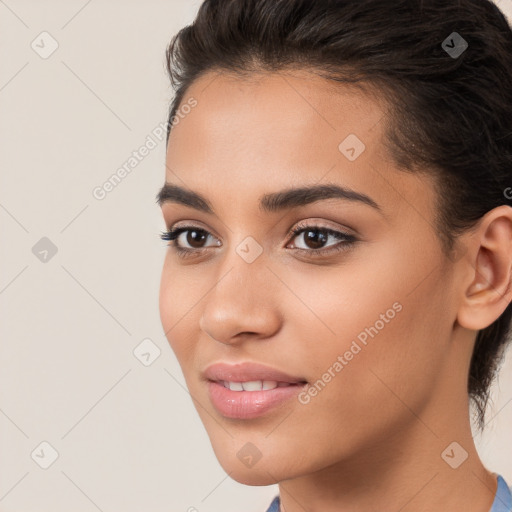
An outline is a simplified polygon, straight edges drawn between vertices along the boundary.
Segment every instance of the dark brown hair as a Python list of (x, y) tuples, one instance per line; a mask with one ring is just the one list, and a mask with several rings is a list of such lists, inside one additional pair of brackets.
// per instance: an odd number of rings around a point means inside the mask
[[(187, 90), (193, 82), (208, 71), (218, 71), (249, 77), (252, 73), (290, 69), (309, 70), (331, 80), (377, 90), (390, 107), (385, 125), (385, 143), (398, 167), (407, 172), (430, 172), (436, 177), (437, 201), (436, 228), (444, 253), (452, 259), (456, 253), (456, 237), (474, 226), (485, 213), (502, 204), (512, 204), (506, 190), (512, 183), (512, 31), (502, 12), (488, 0), (315, 0), (204, 0), (193, 24), (182, 29), (172, 40), (167, 50), (167, 66), (175, 95), (170, 107), (167, 140), (177, 111)], [(494, 323), (478, 332), (468, 379), (468, 392), (476, 407), (479, 428), (483, 429), (490, 386), (501, 362), (509, 336), (512, 308), (511, 303)], [(450, 52), (461, 40), (469, 46), (458, 55)]]

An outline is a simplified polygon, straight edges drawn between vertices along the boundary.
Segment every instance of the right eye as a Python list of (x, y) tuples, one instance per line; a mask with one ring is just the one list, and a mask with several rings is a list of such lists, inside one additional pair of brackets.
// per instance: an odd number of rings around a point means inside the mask
[[(182, 226), (177, 228), (171, 229), (165, 232), (162, 232), (160, 236), (162, 240), (171, 241), (168, 245), (174, 249), (180, 256), (185, 256), (190, 255), (193, 253), (202, 253), (209, 246), (203, 247), (201, 244), (210, 237), (214, 237), (209, 232), (196, 226)], [(188, 244), (190, 247), (182, 247), (183, 243)], [(215, 246), (221, 245), (218, 242)]]

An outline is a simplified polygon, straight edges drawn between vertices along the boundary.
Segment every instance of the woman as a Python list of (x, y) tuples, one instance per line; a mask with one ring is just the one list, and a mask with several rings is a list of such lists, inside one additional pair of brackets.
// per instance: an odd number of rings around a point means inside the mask
[(331, 511), (425, 511), (511, 512), (512, 498), (504, 477), (485, 468), (476, 451), (471, 430), (470, 399), (478, 428), (483, 429), (489, 388), (506, 348), (511, 317), (512, 239), (512, 32), (502, 13), (488, 0), (396, 0), (205, 0), (193, 25), (182, 29), (167, 48), (168, 69), (176, 94), (170, 109), (165, 183), (157, 197), (168, 231), (161, 236), (170, 244), (163, 268), (160, 295), (160, 318), (220, 464), (234, 480), (249, 485), (280, 484), (268, 512)]

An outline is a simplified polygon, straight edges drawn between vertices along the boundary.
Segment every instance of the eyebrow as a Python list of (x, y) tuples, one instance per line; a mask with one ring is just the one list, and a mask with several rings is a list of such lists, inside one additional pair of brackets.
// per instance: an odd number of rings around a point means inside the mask
[[(321, 184), (288, 189), (263, 195), (259, 201), (259, 209), (264, 212), (271, 213), (307, 205), (319, 201), (331, 199), (339, 199), (356, 202), (368, 205), (382, 213), (381, 207), (370, 197), (365, 194), (357, 192), (351, 189), (334, 184)], [(214, 214), (214, 210), (210, 202), (198, 193), (171, 183), (165, 183), (156, 196), (156, 201), (160, 207), (167, 202), (181, 204), (205, 213)]]

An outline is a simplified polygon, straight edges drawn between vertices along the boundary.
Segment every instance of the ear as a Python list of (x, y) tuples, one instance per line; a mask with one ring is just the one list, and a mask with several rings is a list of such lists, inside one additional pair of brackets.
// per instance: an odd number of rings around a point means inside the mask
[(504, 311), (512, 299), (512, 206), (502, 205), (488, 212), (479, 222), (472, 239), (472, 249), (467, 252), (461, 263), (468, 265), (469, 285), (465, 285), (463, 300), (459, 308), (457, 320), (460, 325), (472, 330), (481, 330), (492, 324)]

